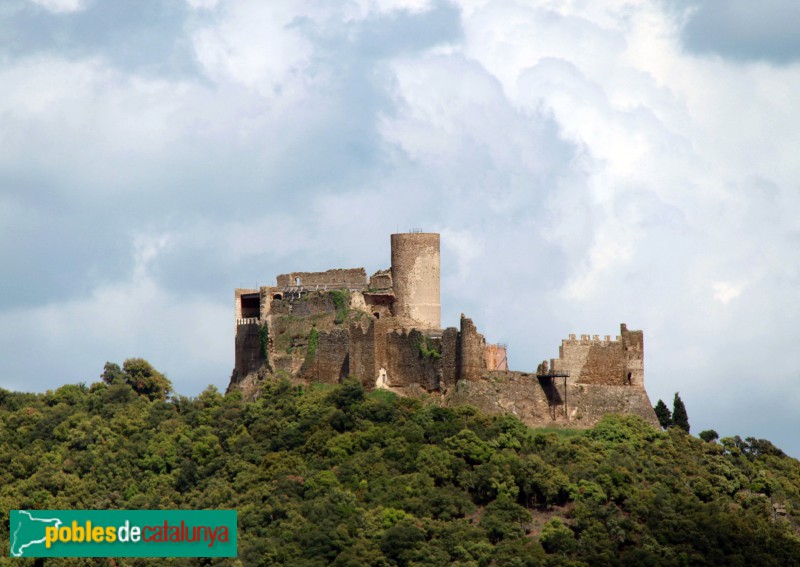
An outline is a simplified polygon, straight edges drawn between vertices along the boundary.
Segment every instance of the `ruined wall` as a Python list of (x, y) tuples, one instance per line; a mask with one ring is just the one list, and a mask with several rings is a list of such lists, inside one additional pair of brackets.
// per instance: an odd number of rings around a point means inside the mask
[(265, 321), (271, 313), (271, 309), (273, 298), (276, 288), (271, 286), (262, 286), (259, 288), (260, 300), (260, 317), (262, 321)]
[(391, 235), (392, 280), (395, 297), (394, 314), (407, 323), (414, 322), (421, 328), (436, 329), (441, 328), (440, 283), (440, 241), (438, 233), (403, 233)]
[(336, 307), (329, 293), (325, 292), (310, 292), (303, 293), (299, 297), (288, 296), (281, 299), (273, 299), (271, 303), (271, 313), (277, 315), (291, 315), (297, 317), (303, 317), (333, 313), (336, 311)]
[(631, 385), (644, 387), (643, 348), (643, 333), (641, 330), (635, 331), (628, 331), (626, 324), (621, 324), (621, 340), (623, 351), (626, 372), (625, 381)]
[(643, 387), (643, 336), (641, 331), (628, 331), (624, 323), (621, 327), (625, 338), (621, 336), (613, 340), (608, 336), (603, 337), (583, 335), (578, 339), (573, 335), (563, 341), (559, 349), (559, 358), (553, 360), (552, 369), (569, 371), (569, 384), (590, 384), (623, 386), (630, 385)]
[(385, 333), (385, 350), (383, 356), (376, 360), (376, 366), (386, 369), (387, 385), (391, 387), (420, 387), (429, 391), (439, 390), (442, 364), (441, 357), (431, 355), (425, 356), (419, 346), (422, 341), (426, 341), (427, 349), (434, 352), (441, 352), (441, 339), (428, 338), (417, 330), (406, 331), (399, 329)]
[(452, 326), (443, 331), (442, 336), (442, 372), (440, 385), (443, 391), (456, 385), (459, 376), (457, 364), (458, 358), (458, 330)]
[(349, 370), (350, 374), (359, 378), (366, 387), (370, 387), (374, 386), (378, 373), (376, 365), (375, 322), (371, 321), (365, 324), (351, 323), (349, 330)]
[(259, 324), (254, 321), (251, 322), (238, 324), (235, 340), (235, 373), (240, 380), (248, 374), (257, 370), (263, 364), (265, 360), (261, 352), (259, 333)]
[(395, 298), (391, 293), (369, 293), (365, 292), (363, 295), (364, 301), (364, 309), (370, 313), (376, 318), (388, 318), (393, 316), (393, 306)]
[(565, 389), (562, 379), (540, 380), (533, 374), (518, 372), (486, 372), (478, 381), (461, 381), (444, 398), (445, 404), (451, 406), (469, 404), (489, 413), (512, 413), (531, 427), (560, 426), (575, 428), (586, 428), (594, 426), (605, 414), (612, 413), (638, 415), (657, 428), (657, 418), (644, 388), (633, 388), (626, 386), (609, 386), (593, 384), (568, 384)]
[(486, 368), (484, 355), (485, 341), (484, 337), (477, 330), (471, 319), (465, 317), (462, 312), (460, 322), (460, 331), (458, 339), (457, 360), (458, 379), (471, 381), (478, 380), (483, 372)]
[(389, 268), (384, 270), (379, 270), (369, 278), (369, 289), (376, 290), (387, 290), (391, 289), (393, 285), (391, 271)]
[(507, 357), (507, 346), (503, 344), (486, 344), (484, 348), (484, 354), (485, 366), (487, 370), (508, 370)]
[(302, 378), (315, 382), (334, 384), (349, 374), (349, 364), (350, 334), (348, 329), (333, 329), (333, 330), (319, 332), (317, 349), (313, 356), (307, 356), (299, 373)]
[(355, 268), (353, 269), (335, 269), (322, 272), (294, 272), (287, 274), (282, 274), (277, 276), (277, 287), (281, 288), (299, 285), (305, 287), (320, 285), (337, 286), (347, 288), (361, 289), (367, 286), (367, 276), (364, 268)]

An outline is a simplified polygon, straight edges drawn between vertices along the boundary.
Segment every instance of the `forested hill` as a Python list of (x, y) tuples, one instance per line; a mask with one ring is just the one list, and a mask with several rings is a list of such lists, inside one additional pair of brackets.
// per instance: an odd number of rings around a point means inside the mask
[[(114, 377), (90, 386), (71, 385), (40, 395), (0, 392), (0, 513), (0, 555), (9, 557), (8, 509), (229, 508), (239, 512), (239, 560), (196, 560), (196, 564), (273, 565), (727, 565), (800, 565), (800, 464), (763, 440), (729, 438), (707, 443), (676, 429), (661, 433), (634, 417), (607, 416), (594, 430), (562, 432), (530, 430), (512, 416), (490, 417), (467, 407), (448, 409), (382, 392), (367, 393), (354, 380), (339, 386), (302, 389), (281, 381), (269, 385), (259, 401), (246, 404), (237, 393), (223, 396), (211, 387), (195, 399), (166, 397)], [(152, 564), (146, 560), (122, 560), (117, 565)], [(97, 564), (89, 560), (64, 560), (66, 565)]]

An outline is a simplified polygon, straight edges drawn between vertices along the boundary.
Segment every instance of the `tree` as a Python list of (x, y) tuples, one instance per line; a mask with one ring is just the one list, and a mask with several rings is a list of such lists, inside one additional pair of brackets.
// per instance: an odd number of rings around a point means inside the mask
[(690, 426), (687, 412), (685, 406), (680, 397), (678, 392), (675, 393), (673, 404), (672, 419), (672, 424), (688, 433), (690, 430)]
[(124, 361), (123, 366), (124, 379), (138, 394), (146, 396), (151, 400), (159, 399), (164, 400), (172, 391), (172, 386), (170, 381), (163, 374), (158, 371), (147, 361), (141, 358), (131, 358)]
[(666, 429), (673, 424), (671, 412), (663, 401), (664, 400), (659, 399), (654, 409), (659, 422), (662, 428)]
[(705, 430), (699, 433), (699, 437), (706, 442), (710, 442), (718, 439), (719, 437), (718, 433), (715, 430), (711, 429), (709, 430)]
[(104, 370), (101, 375), (102, 381), (109, 385), (125, 382), (125, 374), (117, 363), (106, 362), (104, 366)]

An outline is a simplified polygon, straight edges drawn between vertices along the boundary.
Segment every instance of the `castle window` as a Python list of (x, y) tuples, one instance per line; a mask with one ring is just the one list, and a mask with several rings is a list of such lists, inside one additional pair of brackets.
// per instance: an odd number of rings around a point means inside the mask
[(630, 385), (632, 384), (632, 374), (633, 373), (629, 372), (627, 374), (627, 384)]
[(251, 294), (243, 294), (240, 299), (241, 303), (241, 314), (242, 318), (260, 318), (260, 295), (256, 292)]
[(295, 284), (296, 286), (300, 286), (300, 277), (295, 277)]
[(376, 319), (380, 319), (380, 313), (376, 312), (373, 313), (373, 314), (375, 318)]
[(280, 300), (282, 299), (282, 295), (281, 293), (277, 293), (273, 295), (273, 299), (276, 300)]

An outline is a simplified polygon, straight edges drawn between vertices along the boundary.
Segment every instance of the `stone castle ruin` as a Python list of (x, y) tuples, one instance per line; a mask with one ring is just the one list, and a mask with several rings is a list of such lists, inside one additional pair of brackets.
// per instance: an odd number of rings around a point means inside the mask
[(403, 395), (429, 394), (445, 405), (471, 404), (485, 411), (513, 413), (529, 425), (593, 426), (605, 413), (636, 413), (655, 425), (657, 420), (644, 387), (642, 331), (629, 331), (624, 323), (617, 338), (582, 335), (578, 340), (574, 334), (562, 341), (557, 358), (541, 363), (536, 372), (509, 371), (506, 344), (489, 344), (470, 319), (461, 314), (459, 327), (442, 328), (440, 294), (440, 236), (435, 233), (410, 232), (391, 235), (391, 266), (368, 277), (364, 268), (330, 270), (323, 272), (296, 272), (278, 275), (275, 286), (235, 290), (236, 337), (235, 342), (235, 365), (229, 389), (241, 389), (247, 397), (257, 398), (262, 381), (283, 376), (300, 383), (337, 383), (349, 375), (357, 378), (369, 389), (381, 388)]

